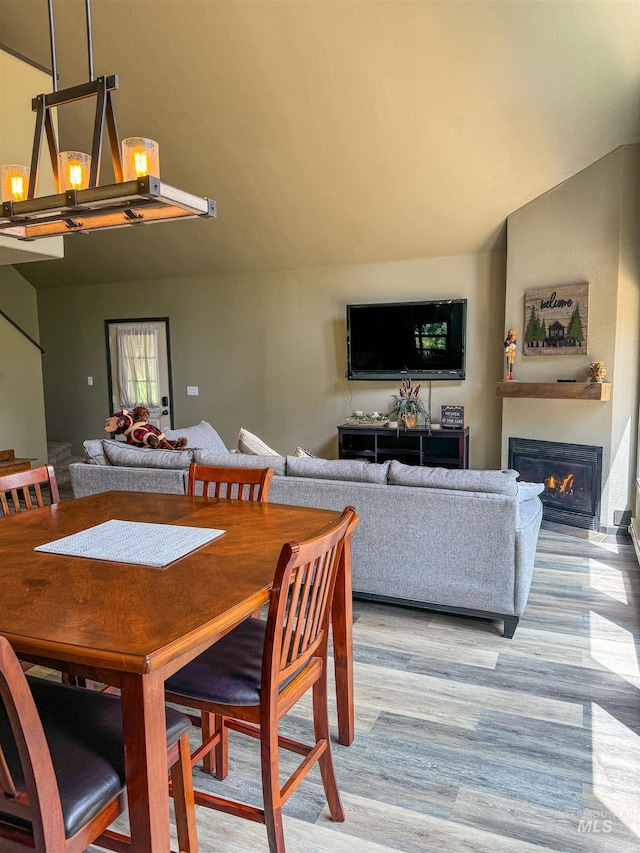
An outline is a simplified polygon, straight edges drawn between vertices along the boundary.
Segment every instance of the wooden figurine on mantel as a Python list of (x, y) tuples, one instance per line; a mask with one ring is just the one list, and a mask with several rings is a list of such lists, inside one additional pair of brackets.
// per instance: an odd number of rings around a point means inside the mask
[(588, 370), (590, 383), (602, 383), (603, 379), (606, 374), (606, 370), (604, 366), (604, 362), (600, 361), (596, 362), (595, 361), (590, 364)]
[(506, 360), (506, 367), (505, 380), (513, 380), (513, 367), (515, 356), (517, 337), (517, 329), (510, 329), (504, 343)]

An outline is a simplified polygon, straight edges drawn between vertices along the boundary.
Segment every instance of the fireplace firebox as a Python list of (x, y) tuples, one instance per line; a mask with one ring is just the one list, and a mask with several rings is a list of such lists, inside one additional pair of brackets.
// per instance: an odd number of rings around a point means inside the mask
[(509, 467), (517, 470), (521, 481), (544, 483), (545, 487), (540, 496), (543, 506), (543, 516), (545, 520), (591, 530), (598, 530), (600, 521), (600, 511), (602, 468), (602, 447), (567, 443), (509, 438)]

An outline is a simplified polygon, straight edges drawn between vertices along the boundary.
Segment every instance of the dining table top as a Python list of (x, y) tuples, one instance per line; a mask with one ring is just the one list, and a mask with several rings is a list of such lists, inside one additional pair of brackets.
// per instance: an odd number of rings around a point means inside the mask
[[(275, 566), (284, 542), (305, 539), (338, 520), (340, 512), (276, 504), (205, 498), (159, 493), (107, 492), (11, 516), (0, 523), (0, 634), (6, 636), (19, 654), (27, 658), (47, 658), (119, 672), (148, 673), (163, 667), (166, 678), (173, 666), (181, 666), (181, 650), (209, 646), (213, 632), (222, 635), (268, 599)], [(40, 552), (33, 548), (113, 519), (223, 529), (225, 534), (162, 568)]]

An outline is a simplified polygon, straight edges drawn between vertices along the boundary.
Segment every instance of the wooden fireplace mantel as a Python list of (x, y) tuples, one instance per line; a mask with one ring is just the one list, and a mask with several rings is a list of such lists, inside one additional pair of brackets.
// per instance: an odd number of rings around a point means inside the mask
[(497, 398), (518, 398), (565, 399), (601, 401), (610, 401), (611, 383), (567, 382), (521, 382), (513, 380), (511, 381), (501, 381), (497, 383)]

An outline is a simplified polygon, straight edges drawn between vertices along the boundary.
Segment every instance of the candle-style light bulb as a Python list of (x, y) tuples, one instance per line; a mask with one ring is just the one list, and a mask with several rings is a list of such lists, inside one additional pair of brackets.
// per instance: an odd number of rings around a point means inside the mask
[(148, 158), (145, 150), (137, 150), (134, 154), (134, 166), (137, 176), (140, 177), (147, 175), (149, 173), (148, 168)]
[(79, 189), (82, 185), (82, 170), (80, 165), (76, 163), (70, 163), (68, 166), (68, 183), (72, 189)]

